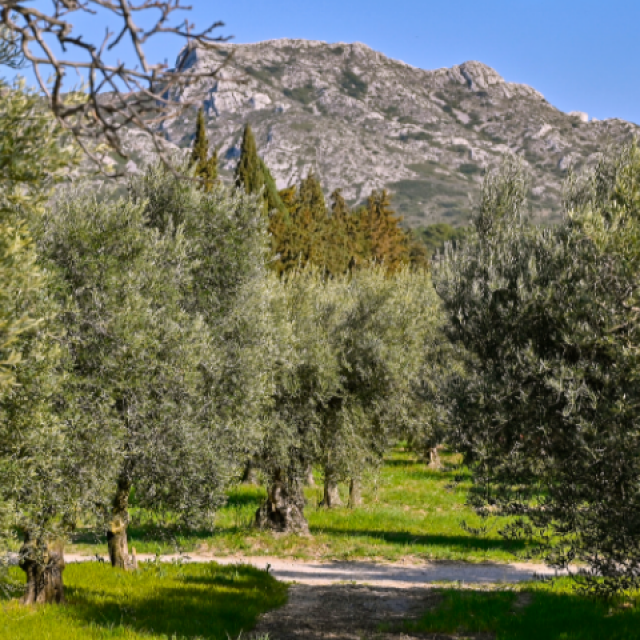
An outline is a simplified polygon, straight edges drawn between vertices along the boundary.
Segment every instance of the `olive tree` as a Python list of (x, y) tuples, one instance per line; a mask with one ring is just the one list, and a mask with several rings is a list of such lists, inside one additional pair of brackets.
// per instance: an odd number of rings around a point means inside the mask
[(43, 220), (40, 244), (43, 255), (53, 264), (64, 281), (69, 302), (64, 318), (74, 369), (89, 397), (104, 397), (110, 404), (118, 428), (122, 433), (119, 448), (121, 459), (109, 498), (111, 515), (108, 530), (109, 552), (113, 565), (123, 567), (127, 564), (128, 499), (135, 481), (141, 502), (175, 508), (185, 519), (195, 519), (209, 512), (220, 501), (224, 484), (224, 434), (215, 434), (207, 408), (207, 374), (219, 367), (219, 355), (212, 347), (205, 322), (182, 309), (183, 291), (188, 285), (190, 266), (182, 233), (163, 234), (148, 226), (143, 207), (128, 200), (100, 199), (78, 186), (61, 195)]
[(270, 416), (260, 460), (269, 480), (269, 497), (257, 514), (257, 525), (285, 531), (308, 531), (303, 511), (302, 483), (310, 464), (321, 464), (325, 473), (325, 500), (329, 505), (335, 501), (335, 484), (346, 477), (355, 478), (354, 499), (359, 478), (367, 467), (377, 464), (403, 419), (408, 422), (409, 406), (413, 402), (427, 335), (435, 330), (438, 320), (438, 303), (427, 273), (405, 271), (391, 277), (379, 267), (329, 279), (316, 269), (311, 268), (291, 276), (280, 283), (280, 295), (273, 298), (276, 333), (284, 338), (289, 348), (288, 358), (274, 363), (274, 385)]
[[(187, 242), (186, 248), (191, 266), (191, 276), (184, 292), (183, 306), (190, 314), (200, 316), (208, 328), (211, 341), (222, 356), (218, 367), (210, 372), (210, 409), (218, 425), (224, 424), (229, 437), (235, 438), (233, 448), (228, 451), (235, 465), (244, 465), (257, 450), (264, 427), (263, 415), (265, 399), (270, 395), (268, 383), (275, 345), (273, 335), (273, 324), (267, 311), (275, 287), (266, 277), (266, 261), (268, 245), (267, 223), (257, 197), (220, 183), (215, 184), (205, 193), (192, 182), (178, 179), (158, 164), (132, 180), (129, 187), (132, 200), (143, 204), (149, 225), (164, 233), (171, 229), (180, 229)], [(188, 173), (188, 169), (176, 161), (181, 173)]]
[(115, 431), (96, 430), (89, 417), (101, 415), (104, 406), (79, 394), (65, 345), (65, 327), (61, 320), (67, 300), (58, 294), (60, 282), (41, 260), (32, 237), (55, 185), (64, 179), (78, 157), (77, 151), (68, 142), (37, 96), (25, 90), (21, 82), (13, 86), (3, 85), (0, 94), (0, 277), (2, 282), (0, 297), (2, 368), (0, 379), (0, 540), (5, 559), (6, 543), (17, 534), (24, 539), (19, 562), (28, 575), (24, 602), (49, 602), (63, 599), (62, 571), (63, 567), (62, 542), (66, 533), (75, 525), (79, 513), (91, 506), (110, 477)]
[(466, 350), (465, 375), (450, 386), (451, 417), (458, 444), (472, 466), (478, 484), (476, 496), (478, 508), (513, 516), (513, 523), (503, 529), (504, 535), (534, 537), (547, 561), (558, 568), (580, 561), (588, 568), (581, 575), (586, 587), (601, 593), (638, 586), (640, 555), (640, 468), (638, 414), (638, 270), (640, 258), (640, 153), (633, 143), (568, 186), (566, 219), (554, 229), (533, 228), (524, 215), (527, 183), (517, 163), (508, 163), (502, 174), (488, 177), (474, 233), (436, 269), (436, 282), (450, 319), (450, 338)]

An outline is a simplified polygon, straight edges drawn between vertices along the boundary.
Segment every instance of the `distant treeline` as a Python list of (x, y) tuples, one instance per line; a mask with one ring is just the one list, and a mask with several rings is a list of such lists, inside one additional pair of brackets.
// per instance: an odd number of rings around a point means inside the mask
[[(364, 205), (350, 207), (345, 200), (340, 189), (335, 190), (327, 203), (318, 177), (312, 171), (298, 184), (279, 190), (269, 169), (259, 156), (251, 127), (246, 125), (244, 132), (239, 161), (235, 173), (236, 185), (249, 194), (263, 193), (265, 215), (269, 216), (269, 227), (272, 245), (272, 266), (279, 274), (311, 263), (335, 275), (370, 264), (382, 264), (392, 273), (409, 263), (418, 268), (428, 268), (431, 257), (445, 246), (446, 241), (457, 243), (465, 231), (446, 224), (438, 224), (407, 231), (400, 226), (402, 219), (393, 209), (389, 192), (385, 189), (373, 191)], [(217, 151), (209, 157), (203, 111), (199, 115), (191, 162), (196, 165), (196, 175), (203, 180), (203, 187), (208, 190), (217, 179)]]

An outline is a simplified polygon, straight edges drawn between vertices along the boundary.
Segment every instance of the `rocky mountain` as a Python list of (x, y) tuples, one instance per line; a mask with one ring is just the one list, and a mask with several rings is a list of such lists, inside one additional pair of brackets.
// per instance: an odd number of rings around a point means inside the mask
[[(241, 45), (222, 44), (216, 51), (184, 49), (177, 63), (192, 72), (226, 64), (213, 81), (195, 81), (187, 91), (201, 96), (208, 119), (208, 139), (220, 149), (222, 175), (230, 176), (237, 161), (243, 126), (250, 122), (255, 132), (259, 150), (281, 188), (297, 181), (312, 168), (319, 176), (327, 193), (338, 186), (352, 203), (363, 201), (374, 188), (386, 187), (394, 193), (395, 205), (410, 226), (439, 222), (466, 223), (481, 186), (484, 171), (499, 164), (505, 153), (512, 152), (522, 157), (531, 174), (533, 188), (531, 198), (532, 214), (541, 221), (557, 219), (561, 211), (562, 181), (571, 165), (576, 168), (596, 162), (601, 149), (637, 134), (639, 126), (617, 119), (597, 121), (580, 112), (565, 113), (550, 105), (540, 93), (529, 86), (506, 82), (496, 71), (475, 60), (447, 69), (423, 70), (389, 58), (360, 43), (349, 44), (286, 39)], [(195, 111), (164, 124), (167, 140), (183, 149), (190, 146), (195, 126)]]

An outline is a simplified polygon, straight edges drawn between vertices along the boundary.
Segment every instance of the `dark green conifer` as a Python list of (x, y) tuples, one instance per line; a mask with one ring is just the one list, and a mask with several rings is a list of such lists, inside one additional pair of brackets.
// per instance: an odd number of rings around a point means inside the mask
[(255, 194), (259, 192), (264, 185), (265, 179), (261, 161), (257, 153), (257, 149), (255, 139), (251, 127), (247, 124), (244, 131), (240, 157), (235, 174), (235, 180), (237, 188), (243, 188), (247, 194)]
[(202, 179), (202, 188), (207, 192), (211, 191), (218, 177), (218, 171), (217, 166), (218, 162), (217, 149), (215, 149), (209, 158), (209, 143), (206, 132), (206, 125), (204, 109), (200, 108), (197, 117), (195, 138), (190, 160), (190, 166), (196, 166), (194, 177)]
[(261, 170), (263, 174), (264, 186), (264, 192), (265, 206), (267, 213), (271, 214), (275, 210), (276, 210), (282, 213), (287, 213), (287, 209), (279, 195), (275, 181), (269, 169), (261, 158), (258, 158)]

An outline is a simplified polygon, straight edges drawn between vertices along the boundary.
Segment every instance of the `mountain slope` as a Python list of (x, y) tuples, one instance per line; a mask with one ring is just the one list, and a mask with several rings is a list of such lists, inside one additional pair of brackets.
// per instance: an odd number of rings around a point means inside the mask
[[(343, 186), (345, 197), (354, 203), (364, 200), (374, 188), (386, 187), (394, 192), (396, 207), (410, 226), (438, 222), (465, 223), (481, 186), (483, 170), (499, 164), (502, 156), (510, 151), (521, 155), (532, 176), (532, 214), (540, 220), (552, 221), (560, 215), (562, 183), (568, 167), (596, 163), (598, 154), (608, 143), (616, 143), (638, 134), (639, 126), (619, 120), (589, 121), (584, 113), (565, 114), (552, 106), (532, 87), (506, 82), (496, 71), (479, 62), (467, 62), (449, 69), (423, 70), (389, 58), (360, 43), (350, 44), (284, 39), (244, 45), (223, 45), (216, 51), (185, 49), (178, 60), (189, 71), (213, 68), (228, 61), (215, 80), (196, 81), (188, 91), (204, 96), (209, 140), (220, 148), (222, 175), (230, 175), (236, 163), (244, 124), (252, 123), (259, 150), (281, 188), (299, 180), (312, 168), (319, 174), (326, 192)], [(164, 124), (166, 139), (183, 148), (190, 146), (195, 127), (195, 112)]]

